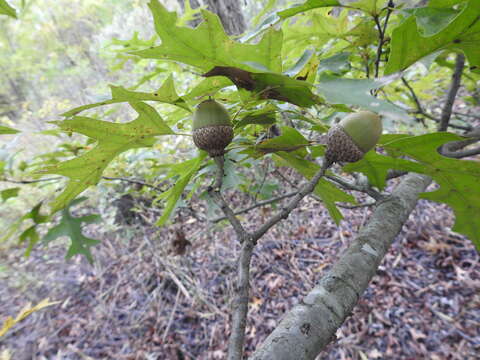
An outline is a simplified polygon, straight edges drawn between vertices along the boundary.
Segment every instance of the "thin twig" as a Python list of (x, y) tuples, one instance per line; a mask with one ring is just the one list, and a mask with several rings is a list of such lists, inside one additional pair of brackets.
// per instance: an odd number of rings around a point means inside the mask
[(305, 184), (302, 188), (293, 198), (283, 209), (273, 216), (263, 225), (256, 231), (252, 235), (255, 242), (260, 238), (272, 227), (281, 220), (286, 219), (292, 210), (296, 208), (301, 200), (307, 195), (312, 192), (320, 180), (325, 174), (326, 170), (329, 168), (330, 164), (325, 162), (320, 169), (312, 178), (309, 182)]
[(19, 180), (3, 178), (0, 178), (0, 182), (4, 182), (20, 184), (29, 184), (42, 182), (51, 181), (55, 181), (60, 180), (63, 178), (61, 177), (53, 177), (55, 178), (50, 178), (31, 180)]
[(172, 323), (178, 305), (181, 292), (182, 291), (178, 290), (177, 291), (175, 302), (168, 321), (167, 325), (162, 337), (162, 342), (164, 343), (166, 339)]
[(402, 75), (401, 79), (404, 85), (406, 86), (410, 93), (412, 98), (414, 101), (416, 105), (418, 111), (422, 114), (424, 114), (425, 113), (423, 108), (414, 90), (410, 85), (406, 79)]
[(162, 189), (157, 186), (138, 180), (125, 178), (117, 177), (110, 177), (102, 176), (102, 179), (116, 181), (114, 180), (126, 182), (134, 184), (140, 185), (151, 188), (157, 191), (161, 192), (165, 192), (167, 190), (163, 189)]
[(376, 25), (379, 32), (379, 41), (375, 63), (375, 78), (378, 78), (380, 61), (381, 61), (382, 49), (385, 42), (385, 35), (387, 26), (390, 16), (393, 11), (395, 6), (394, 1), (390, 0), (388, 4), (387, 12), (383, 26), (383, 28), (380, 22), (378, 14), (373, 17)]
[(213, 200), (220, 208), (228, 219), (233, 227), (236, 233), (238, 240), (241, 242), (248, 238), (248, 234), (238, 219), (235, 215), (233, 211), (228, 205), (221, 194), (220, 190), (223, 182), (224, 172), (224, 160), (223, 155), (214, 157), (214, 161), (216, 162), (217, 166), (215, 181), (213, 186), (209, 187), (208, 192), (213, 199)]
[(335, 176), (327, 175), (326, 178), (338, 184), (342, 187), (347, 190), (352, 190), (361, 192), (365, 193), (377, 201), (382, 199), (383, 195), (379, 192), (375, 190), (371, 187), (367, 185), (362, 185), (354, 183), (349, 182), (337, 176)]
[(379, 73), (380, 57), (381, 59), (382, 50), (384, 39), (384, 35), (380, 21), (378, 15), (375, 15), (373, 18), (375, 22), (377, 29), (379, 33), (379, 43), (377, 49), (377, 53), (375, 63), (375, 78), (377, 78)]
[(461, 78), (465, 62), (465, 58), (463, 54), (458, 54), (456, 58), (455, 70), (452, 76), (452, 80), (451, 84), (444, 107), (443, 107), (439, 125), (438, 127), (438, 131), (446, 131), (448, 127), (452, 112), (453, 105), (459, 88), (461, 83)]
[[(297, 194), (299, 192), (296, 191), (289, 193), (273, 198), (264, 201), (258, 202), (244, 209), (240, 210), (234, 212), (235, 215), (239, 215), (250, 211), (256, 208), (268, 205), (282, 200), (286, 198), (291, 197)], [(211, 221), (211, 222), (216, 223), (221, 221), (227, 219), (226, 215), (221, 217), (218, 217), (212, 220)]]
[[(405, 86), (406, 86), (410, 93), (412, 98), (414, 101), (416, 105), (416, 109), (415, 113), (423, 116), (440, 124), (441, 120), (441, 119), (430, 114), (426, 112), (421, 104), (419, 99), (415, 92), (415, 91), (412, 87), (404, 77), (400, 78)], [(449, 122), (448, 127), (449, 127), (461, 130), (469, 131), (473, 128), (469, 125), (464, 125), (450, 124)]]
[(355, 209), (359, 208), (368, 207), (376, 205), (376, 202), (371, 202), (367, 203), (354, 205), (341, 204), (337, 203), (336, 205), (339, 207), (347, 209)]
[(453, 114), (466, 117), (470, 117), (476, 119), (480, 119), (480, 117), (477, 115), (469, 114), (453, 111), (452, 112)]

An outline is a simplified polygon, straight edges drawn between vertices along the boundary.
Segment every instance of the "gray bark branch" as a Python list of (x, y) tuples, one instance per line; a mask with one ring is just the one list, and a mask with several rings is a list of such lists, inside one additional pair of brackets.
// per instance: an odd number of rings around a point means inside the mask
[(465, 58), (463, 54), (458, 54), (456, 58), (455, 70), (452, 76), (452, 80), (448, 94), (442, 112), (438, 129), (438, 131), (446, 131), (448, 127), (452, 112), (453, 105), (459, 88), (461, 83), (461, 78), (465, 62)]
[(416, 204), (419, 194), (424, 191), (431, 181), (429, 177), (416, 174), (409, 174), (405, 178), (389, 197), (379, 204), (368, 223), (359, 233), (355, 240), (343, 254), (333, 267), (303, 299), (300, 303), (287, 313), (281, 322), (258, 349), (251, 359), (256, 360), (301, 360), (314, 359), (325, 346), (335, 337), (335, 333), (349, 315), (363, 292), (364, 292), (390, 246)]

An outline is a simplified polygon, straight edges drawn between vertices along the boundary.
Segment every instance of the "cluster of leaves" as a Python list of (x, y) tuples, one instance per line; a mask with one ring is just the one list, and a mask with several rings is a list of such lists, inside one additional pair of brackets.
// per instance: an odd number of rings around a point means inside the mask
[[(47, 234), (48, 241), (62, 234), (70, 236), (73, 243), (67, 255), (83, 254), (91, 259), (88, 247), (95, 242), (81, 236), (80, 223), (91, 218), (74, 219), (69, 215), (68, 204), (89, 187), (98, 184), (106, 168), (117, 156), (129, 150), (153, 146), (160, 136), (182, 137), (196, 105), (206, 96), (213, 96), (221, 100), (234, 115), (235, 138), (226, 159), (236, 159), (235, 166), (249, 166), (270, 156), (278, 166), (292, 167), (308, 179), (318, 170), (317, 158), (323, 155), (323, 145), (311, 140), (325, 132), (331, 119), (359, 108), (368, 109), (384, 115), (386, 129), (393, 130), (394, 125), (412, 124), (411, 115), (415, 108), (415, 101), (398, 88), (402, 76), (415, 79), (423, 70), (440, 73), (450, 66), (447, 55), (455, 50), (465, 53), (469, 65), (467, 82), (476, 83), (480, 78), (480, 2), (476, 0), (451, 0), (447, 8), (441, 1), (431, 0), (428, 6), (410, 9), (405, 7), (389, 8), (389, 2), (380, 0), (339, 1), (335, 0), (308, 1), (284, 10), (265, 14), (263, 23), (237, 41), (226, 35), (218, 16), (206, 10), (199, 10), (204, 21), (195, 28), (188, 27), (156, 0), (150, 0), (149, 5), (160, 44), (143, 41), (136, 35), (128, 42), (130, 51), (123, 53), (124, 57), (151, 59), (159, 63), (174, 62), (178, 65), (174, 74), (156, 69), (139, 81), (143, 84), (152, 79), (164, 78), (163, 85), (156, 91), (144, 92), (112, 86), (110, 100), (78, 107), (63, 114), (67, 119), (55, 123), (63, 132), (83, 134), (90, 138), (94, 147), (71, 159), (46, 166), (37, 174), (57, 174), (70, 178), (67, 186), (51, 205), (51, 214), (63, 209), (63, 222)], [(480, 219), (472, 219), (472, 214), (480, 213), (480, 193), (475, 190), (475, 180), (480, 174), (478, 162), (443, 158), (436, 149), (446, 142), (460, 139), (457, 135), (442, 133), (426, 135), (385, 135), (382, 141), (386, 156), (371, 152), (361, 161), (347, 166), (344, 170), (363, 172), (379, 190), (385, 187), (386, 172), (390, 169), (419, 172), (431, 176), (440, 186), (439, 191), (423, 194), (424, 198), (449, 204), (455, 210), (456, 220), (454, 230), (467, 235), (480, 249)], [(187, 199), (200, 190), (212, 163), (201, 151), (197, 156), (182, 162), (166, 166), (165, 179), (172, 179), (175, 184), (157, 198), (164, 201), (163, 212), (156, 225), (165, 225), (188, 190)], [(80, 117), (81, 112), (116, 103), (127, 103), (139, 116), (129, 123), (114, 123), (98, 119), (98, 115)], [(321, 180), (315, 190), (337, 223), (343, 218), (336, 202), (356, 202), (353, 197), (326, 180)], [(259, 142), (258, 134), (285, 120), (292, 126), (281, 126), (281, 136)], [(186, 73), (202, 74), (193, 78), (189, 84), (175, 84), (173, 79)], [(161, 117), (159, 111), (165, 106), (176, 109)], [(182, 95), (178, 94), (175, 85), (185, 88)], [(30, 245), (39, 240), (31, 235)], [(5, 195), (6, 199), (15, 195), (11, 192)], [(0, 128), (5, 133), (14, 130)]]

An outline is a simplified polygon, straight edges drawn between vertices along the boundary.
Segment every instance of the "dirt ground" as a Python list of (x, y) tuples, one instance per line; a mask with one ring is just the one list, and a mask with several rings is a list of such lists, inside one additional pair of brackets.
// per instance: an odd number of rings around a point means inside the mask
[[(103, 241), (93, 251), (96, 262), (92, 268), (82, 257), (65, 262), (65, 244), (58, 243), (36, 249), (28, 260), (23, 257), (21, 247), (0, 253), (0, 320), (13, 316), (29, 301), (35, 303), (47, 297), (62, 303), (35, 313), (18, 325), (0, 341), (0, 351), (9, 349), (14, 360), (49, 359), (223, 359), (229, 334), (229, 309), (232, 289), (235, 283), (235, 262), (238, 246), (228, 225), (223, 223), (212, 228), (192, 217), (183, 222), (184, 240), (176, 225), (160, 230), (145, 226), (124, 225), (117, 231), (103, 231), (99, 224), (88, 227), (88, 234)], [(384, 260), (375, 278), (361, 298), (352, 315), (337, 332), (337, 339), (317, 359), (480, 359), (480, 257), (470, 241), (451, 231), (453, 217), (448, 207), (421, 200)], [(308, 199), (287, 218), (263, 238), (256, 249), (251, 270), (252, 288), (247, 333), (247, 356), (275, 326), (284, 313), (302, 298), (349, 244), (370, 213), (368, 208), (343, 210), (345, 219), (338, 228), (314, 199)], [(243, 219), (248, 228), (261, 223), (269, 213), (269, 209), (258, 209)]]

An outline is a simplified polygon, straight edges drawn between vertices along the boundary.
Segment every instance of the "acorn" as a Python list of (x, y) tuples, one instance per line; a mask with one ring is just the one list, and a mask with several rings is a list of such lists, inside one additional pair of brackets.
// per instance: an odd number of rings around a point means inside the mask
[(358, 161), (369, 151), (375, 147), (382, 133), (382, 121), (378, 114), (368, 111), (359, 111), (361, 112), (352, 113), (348, 115), (337, 124), (331, 127), (327, 134), (327, 146), (325, 159), (329, 165), (335, 162), (354, 162)]
[(210, 156), (214, 157), (223, 155), (225, 152), (225, 147), (230, 143), (233, 138), (233, 128), (231, 124), (230, 115), (224, 107), (213, 99), (204, 101), (198, 105), (193, 117), (193, 140), (196, 146), (200, 149), (207, 151)]

